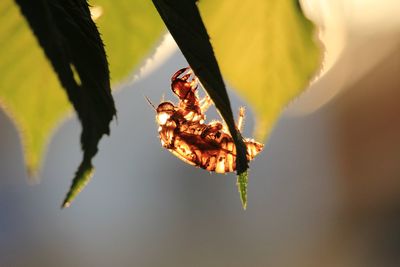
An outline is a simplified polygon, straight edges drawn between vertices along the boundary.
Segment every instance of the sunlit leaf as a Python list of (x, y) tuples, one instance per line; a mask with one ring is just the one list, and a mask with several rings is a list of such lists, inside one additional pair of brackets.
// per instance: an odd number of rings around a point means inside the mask
[(53, 71), (43, 52), (39, 46), (26, 21), (13, 0), (4, 0), (0, 2), (0, 42), (0, 101), (2, 106), (13, 120), (19, 130), (24, 148), (27, 168), (30, 173), (37, 171), (41, 161), (49, 135), (51, 134), (55, 127), (70, 109), (65, 92), (62, 90), (56, 75)]
[(144, 59), (157, 45), (157, 43), (165, 29), (162, 21), (150, 0), (94, 0), (89, 2), (93, 6), (92, 10), (97, 8), (100, 16), (95, 20), (100, 32), (106, 48), (107, 56), (110, 65), (111, 79), (113, 83), (117, 82), (133, 71)]
[[(0, 69), (1, 73), (0, 86), (0, 105), (12, 119), (19, 130), (21, 136), (27, 168), (30, 174), (34, 174), (40, 166), (49, 137), (54, 129), (71, 110), (67, 97), (61, 86), (53, 69), (26, 21), (15, 2), (10, 0), (5, 0), (0, 2), (0, 48)], [(97, 20), (105, 42), (113, 81), (116, 82), (127, 75), (154, 47), (162, 32), (162, 23), (151, 3), (146, 0), (128, 1), (99, 0), (91, 2), (93, 9), (92, 17)], [(75, 33), (81, 34), (90, 30), (90, 20), (81, 17), (73, 11), (68, 17), (64, 17), (63, 10), (59, 5), (78, 5), (83, 8), (87, 1), (42, 1), (31, 3), (25, 0), (18, 0), (21, 5), (35, 5), (35, 8), (26, 8), (24, 13), (37, 12), (43, 5), (50, 4), (56, 10), (53, 15), (61, 24), (63, 38), (72, 37), (69, 44), (64, 45), (78, 47), (77, 54), (71, 56), (82, 63), (73, 62), (65, 69), (73, 74), (76, 85), (93, 88), (99, 85), (107, 87), (108, 75), (95, 70), (103, 66), (100, 46), (91, 56), (79, 42), (86, 43), (78, 36), (73, 36), (75, 26)], [(91, 168), (90, 158), (97, 152), (96, 145), (101, 135), (108, 132), (108, 125), (103, 124), (97, 136), (93, 135), (99, 122), (103, 119), (107, 122), (111, 113), (101, 106), (106, 96), (95, 97), (87, 90), (83, 90), (86, 96), (82, 103), (82, 107), (87, 108), (79, 116), (81, 120), (91, 121), (91, 127), (85, 127), (89, 131), (84, 130), (82, 138), (84, 151), (92, 151), (84, 156), (84, 161), (77, 172), (76, 179), (82, 172), (83, 165)], [(37, 30), (52, 31), (56, 25), (54, 21)], [(87, 37), (91, 39), (87, 44), (95, 46), (97, 36), (89, 34)], [(54, 44), (66, 42), (49, 35), (48, 41), (54, 41)], [(90, 76), (96, 74), (96, 80), (86, 80), (80, 76)], [(49, 19), (46, 14), (47, 10), (38, 20), (42, 22)], [(99, 64), (94, 67), (90, 65), (96, 60)], [(88, 21), (89, 29), (83, 26)], [(55, 53), (62, 57), (66, 55), (62, 53)], [(71, 14), (78, 16), (71, 20)], [(79, 58), (79, 48), (83, 56)], [(70, 99), (75, 96), (69, 94)], [(36, 36), (41, 33), (35, 32)], [(49, 33), (44, 32), (44, 36)]]
[(314, 27), (311, 22), (304, 17), (297, 0), (257, 0), (253, 1), (231, 0), (220, 1), (202, 0), (198, 4), (212, 42), (216, 56), (224, 78), (248, 102), (255, 112), (256, 118), (256, 137), (261, 138), (267, 136), (283, 108), (308, 85), (310, 80), (318, 69), (321, 61), (321, 50), (315, 39)]
[[(52, 67), (75, 109), (82, 126), (81, 143), (83, 154), (83, 158), (72, 184), (69, 196), (75, 195), (84, 187), (79, 185), (86, 184), (86, 173), (93, 171), (92, 160), (98, 150), (98, 143), (104, 134), (110, 134), (109, 125), (116, 113), (113, 99), (111, 93), (108, 64), (102, 40), (95, 24), (91, 18), (91, 14), (86, 0), (64, 1), (39, 1), (34, 3), (29, 0), (15, 0), (45, 54), (51, 63)], [(63, 206), (69, 206), (71, 198), (65, 201)]]

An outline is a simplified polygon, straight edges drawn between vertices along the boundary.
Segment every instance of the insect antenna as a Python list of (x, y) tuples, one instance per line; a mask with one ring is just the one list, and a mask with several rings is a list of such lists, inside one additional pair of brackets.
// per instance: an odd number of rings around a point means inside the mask
[(155, 106), (150, 100), (147, 96), (144, 96), (148, 103), (152, 106), (155, 111), (157, 110)]

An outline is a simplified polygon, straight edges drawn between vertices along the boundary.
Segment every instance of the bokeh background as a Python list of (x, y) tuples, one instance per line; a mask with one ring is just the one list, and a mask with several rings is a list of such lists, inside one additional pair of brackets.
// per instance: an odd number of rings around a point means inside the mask
[[(311, 15), (323, 28), (321, 35), (329, 53), (323, 71), (306, 92), (284, 110), (264, 150), (251, 164), (248, 210), (242, 210), (233, 175), (215, 175), (186, 165), (160, 146), (153, 111), (144, 99), (145, 95), (158, 104), (163, 94), (166, 99), (174, 100), (169, 87), (170, 77), (177, 69), (188, 65), (168, 35), (153, 58), (149, 60), (126, 81), (120, 85), (114, 96), (118, 110), (118, 120), (113, 122), (111, 136), (101, 141), (100, 152), (95, 159), (96, 173), (91, 182), (69, 209), (62, 211), (59, 207), (81, 158), (79, 143), (80, 125), (75, 117), (70, 118), (53, 134), (40, 176), (42, 180), (39, 185), (28, 185), (18, 134), (10, 119), (0, 111), (0, 266), (201, 266), (400, 266), (400, 122), (400, 23), (396, 15), (400, 9), (396, 0), (371, 1), (317, 1), (302, 1)], [(244, 135), (251, 136), (254, 122), (248, 106)], [(233, 110), (246, 104), (230, 89)], [(210, 119), (219, 118), (214, 109), (207, 114)]]

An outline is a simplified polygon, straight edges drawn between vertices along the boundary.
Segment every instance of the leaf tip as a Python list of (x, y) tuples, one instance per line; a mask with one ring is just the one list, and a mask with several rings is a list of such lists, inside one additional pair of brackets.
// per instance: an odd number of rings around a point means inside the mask
[(238, 173), (237, 179), (237, 183), (238, 189), (240, 196), (243, 209), (246, 210), (247, 206), (247, 194), (248, 176), (248, 171), (246, 171), (239, 174)]
[(26, 171), (28, 179), (28, 183), (31, 185), (35, 185), (40, 183), (40, 178), (38, 172), (39, 171), (35, 168), (30, 168), (28, 165), (26, 168)]
[(72, 202), (68, 202), (65, 200), (61, 206), (61, 209), (68, 208), (70, 207), (71, 203)]
[(43, 147), (41, 151), (35, 151), (35, 149), (25, 144), (28, 141), (24, 139), (28, 138), (23, 134), (22, 133), (21, 138), (24, 148), (24, 154), (25, 168), (28, 179), (29, 184), (38, 184), (40, 181), (40, 177), (39, 177), (42, 166), (43, 151)]
[(62, 209), (70, 207), (70, 206), (72, 202), (76, 197), (85, 187), (88, 183), (93, 175), (94, 171), (94, 167), (90, 164), (92, 163), (87, 163), (83, 162), (78, 169), (76, 173), (69, 191), (68, 192), (61, 206)]

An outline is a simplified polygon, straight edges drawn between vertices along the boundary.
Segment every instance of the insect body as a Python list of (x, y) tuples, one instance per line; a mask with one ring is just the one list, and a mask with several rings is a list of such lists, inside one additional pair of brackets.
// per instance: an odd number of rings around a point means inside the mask
[[(156, 119), (159, 126), (159, 135), (162, 146), (166, 148), (176, 156), (187, 163), (210, 171), (214, 171), (220, 173), (232, 172), (236, 170), (236, 148), (232, 137), (224, 125), (218, 121), (213, 121), (208, 124), (205, 123), (205, 112), (211, 104), (211, 99), (207, 96), (200, 101), (197, 95), (197, 79), (193, 74), (193, 79), (189, 80), (192, 75), (190, 68), (185, 68), (176, 72), (171, 79), (171, 88), (174, 93), (179, 99), (177, 106), (170, 102), (161, 102), (156, 109), (157, 114)], [(263, 149), (263, 144), (257, 142), (251, 139), (244, 139), (247, 149), (247, 160), (251, 160)], [(244, 108), (239, 109), (239, 116), (237, 127), (240, 131), (244, 118)]]

